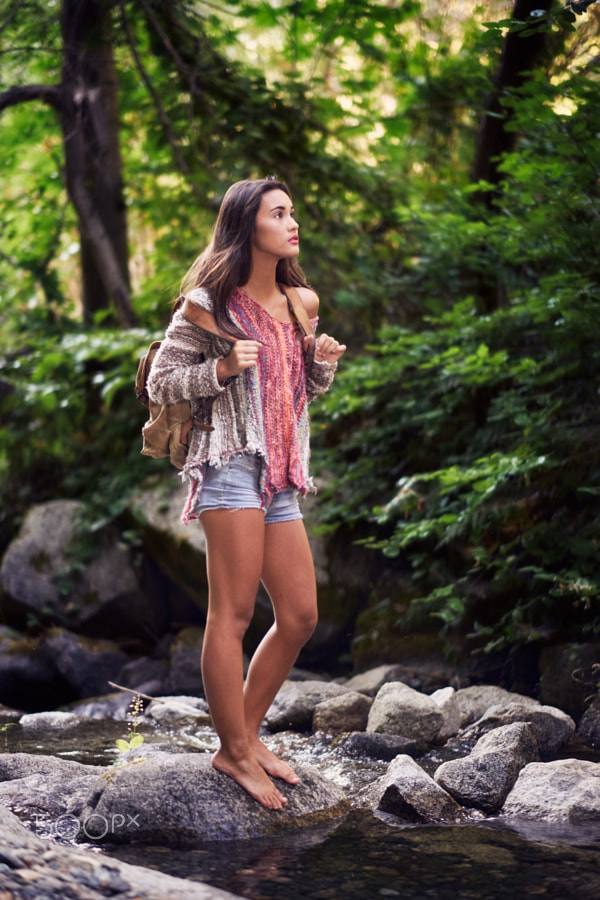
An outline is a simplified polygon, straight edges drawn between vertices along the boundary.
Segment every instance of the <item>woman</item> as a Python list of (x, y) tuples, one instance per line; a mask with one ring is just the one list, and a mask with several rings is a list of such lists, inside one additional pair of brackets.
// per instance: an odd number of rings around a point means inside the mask
[[(235, 182), (223, 199), (211, 244), (192, 266), (182, 285), (186, 303), (174, 316), (153, 365), (148, 384), (150, 396), (160, 404), (190, 399), (195, 419), (183, 477), (191, 483), (182, 519), (200, 518), (206, 536), (209, 604), (202, 654), (203, 684), (220, 745), (212, 764), (237, 782), (267, 809), (281, 809), (287, 801), (269, 776), (295, 784), (300, 780), (291, 767), (268, 750), (258, 736), (262, 719), (317, 622), (316, 587), (313, 562), (297, 498), (314, 489), (308, 472), (309, 442), (308, 402), (326, 390), (345, 347), (328, 335), (302, 337), (286, 295), (296, 288), (307, 314), (315, 322), (319, 303), (298, 265), (299, 228), (287, 186), (273, 178)], [(244, 684), (242, 641), (253, 614), (258, 587), (261, 580), (271, 600), (275, 621), (254, 653)], [(315, 350), (310, 365), (304, 360), (308, 350)]]

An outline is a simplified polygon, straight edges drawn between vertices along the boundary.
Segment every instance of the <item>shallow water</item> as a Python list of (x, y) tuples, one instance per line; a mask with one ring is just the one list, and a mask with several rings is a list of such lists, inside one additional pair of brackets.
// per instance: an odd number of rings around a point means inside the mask
[[(539, 896), (561, 900), (571, 896), (583, 900), (600, 900), (600, 827), (548, 827), (533, 825), (487, 820), (480, 824), (456, 826), (402, 826), (397, 819), (360, 810), (328, 825), (283, 835), (278, 840), (230, 841), (207, 843), (185, 849), (135, 845), (103, 848), (107, 855), (195, 881), (206, 882), (252, 900), (374, 900), (387, 897), (450, 900), (504, 900)], [(96, 765), (111, 765), (117, 758), (115, 739), (127, 736), (127, 722), (89, 721), (70, 730), (11, 728), (10, 751), (50, 754)], [(299, 763), (309, 764), (346, 789), (369, 783), (385, 771), (388, 763), (347, 757), (328, 739), (289, 733), (271, 736), (267, 740), (272, 750)], [(214, 733), (208, 728), (174, 732), (144, 724), (138, 730), (144, 734), (146, 743), (167, 743), (172, 747), (210, 753), (217, 747)], [(430, 771), (445, 758), (469, 752), (469, 746), (458, 743), (419, 761)], [(44, 823), (38, 820), (35, 830), (44, 834)], [(51, 823), (46, 823), (46, 834), (51, 834)]]
[(321, 842), (311, 845), (307, 836), (289, 836), (278, 841), (224, 842), (185, 850), (132, 847), (113, 849), (110, 855), (193, 880), (203, 881), (252, 900), (371, 900), (387, 897), (451, 900), (474, 900), (478, 898), (523, 898), (537, 895), (558, 900), (575, 897), (579, 900), (600, 899), (600, 842), (578, 845), (548, 835), (527, 837), (489, 825), (399, 828), (362, 811), (349, 814), (330, 835), (312, 835)]

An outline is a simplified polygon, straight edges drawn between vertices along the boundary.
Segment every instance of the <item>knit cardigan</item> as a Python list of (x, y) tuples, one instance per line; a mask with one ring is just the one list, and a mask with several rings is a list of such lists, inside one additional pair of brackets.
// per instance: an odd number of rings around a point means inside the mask
[[(153, 401), (162, 404), (191, 400), (194, 419), (187, 458), (180, 477), (190, 485), (182, 519), (186, 523), (195, 516), (193, 511), (202, 483), (204, 468), (208, 464), (217, 468), (241, 453), (257, 454), (263, 461), (261, 483), (264, 488), (264, 464), (268, 454), (266, 442), (249, 413), (252, 406), (251, 392), (257, 388), (248, 368), (220, 384), (217, 377), (217, 361), (230, 353), (234, 342), (202, 328), (189, 320), (179, 310), (174, 316), (153, 362), (148, 381), (148, 392)], [(306, 377), (306, 395), (309, 403), (328, 389), (333, 379), (337, 365), (313, 360)], [(306, 427), (301, 450), (307, 482), (306, 492), (315, 490), (309, 471), (310, 450), (308, 429)]]

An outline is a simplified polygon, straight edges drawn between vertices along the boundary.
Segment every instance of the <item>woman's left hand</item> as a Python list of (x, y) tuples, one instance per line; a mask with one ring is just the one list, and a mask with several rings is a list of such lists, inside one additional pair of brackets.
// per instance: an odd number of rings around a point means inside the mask
[[(334, 338), (325, 334), (321, 334), (316, 341), (315, 348), (315, 360), (320, 362), (323, 361), (329, 363), (336, 363), (346, 350), (346, 345), (342, 345)], [(308, 337), (304, 339), (306, 349), (310, 341), (314, 341), (314, 337)]]

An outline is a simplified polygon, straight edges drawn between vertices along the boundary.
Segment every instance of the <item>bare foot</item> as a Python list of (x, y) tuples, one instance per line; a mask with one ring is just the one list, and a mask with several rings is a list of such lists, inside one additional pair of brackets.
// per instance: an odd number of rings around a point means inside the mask
[(283, 808), (287, 802), (287, 798), (279, 792), (253, 754), (241, 759), (233, 759), (225, 754), (221, 748), (212, 756), (212, 763), (215, 768), (230, 777), (244, 788), (255, 800), (268, 809), (279, 810)]
[(251, 748), (256, 758), (266, 773), (272, 776), (283, 780), (292, 785), (300, 783), (300, 778), (290, 766), (270, 751), (260, 739), (257, 738), (251, 741)]

